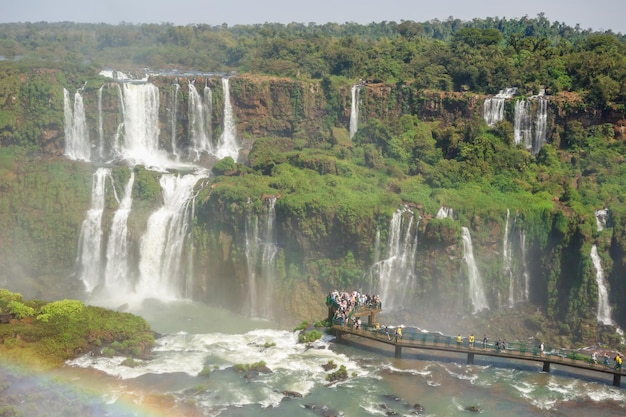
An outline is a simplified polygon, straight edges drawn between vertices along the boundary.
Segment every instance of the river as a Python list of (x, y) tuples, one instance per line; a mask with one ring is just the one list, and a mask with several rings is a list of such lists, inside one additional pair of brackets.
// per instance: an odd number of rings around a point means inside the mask
[[(472, 415), (466, 407), (479, 407), (481, 416), (623, 416), (626, 412), (624, 389), (611, 386), (610, 376), (591, 373), (570, 374), (571, 368), (554, 366), (551, 373), (542, 373), (540, 363), (511, 361), (497, 358), (476, 357), (476, 365), (466, 365), (464, 355), (446, 355), (416, 350), (404, 350), (402, 359), (394, 358), (393, 349), (367, 343), (336, 344), (329, 334), (311, 346), (298, 343), (296, 331), (276, 328), (271, 322), (243, 318), (227, 311), (192, 302), (155, 302), (146, 302), (134, 312), (146, 318), (154, 330), (163, 335), (157, 339), (153, 357), (132, 367), (122, 365), (123, 358), (80, 357), (50, 375), (15, 377), (11, 370), (10, 386), (3, 392), (17, 409), (30, 416), (184, 416), (259, 417), (306, 416), (342, 414), (349, 417), (417, 414), (416, 403), (424, 408), (420, 415), (447, 417)], [(339, 367), (344, 365), (349, 376), (346, 381), (330, 384), (323, 366), (331, 361)], [(256, 363), (264, 361), (271, 373), (248, 374), (235, 371), (234, 366)], [(295, 398), (285, 395), (285, 391), (302, 394)]]

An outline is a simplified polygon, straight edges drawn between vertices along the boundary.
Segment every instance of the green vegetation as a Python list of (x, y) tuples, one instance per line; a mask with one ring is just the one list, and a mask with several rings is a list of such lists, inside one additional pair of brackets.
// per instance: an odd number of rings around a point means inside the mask
[(341, 365), (339, 369), (336, 371), (329, 373), (326, 377), (326, 381), (328, 381), (332, 383), (345, 380), (348, 378), (348, 374), (345, 365)]
[[(38, 364), (45, 367), (57, 365), (68, 359), (89, 352), (103, 356), (123, 355), (133, 357), (143, 357), (149, 353), (154, 343), (154, 334), (143, 319), (128, 313), (121, 313), (97, 307), (87, 306), (76, 300), (62, 300), (49, 303), (37, 300), (22, 302), (22, 295), (0, 288), (0, 308), (11, 313), (12, 319), (10, 323), (0, 324), (0, 355), (26, 363)], [(125, 366), (137, 366), (130, 357)]]
[(264, 361), (261, 361), (250, 364), (235, 364), (234, 367), (235, 371), (240, 372), (247, 372), (251, 371), (262, 372), (267, 372), (268, 369), (266, 364)]

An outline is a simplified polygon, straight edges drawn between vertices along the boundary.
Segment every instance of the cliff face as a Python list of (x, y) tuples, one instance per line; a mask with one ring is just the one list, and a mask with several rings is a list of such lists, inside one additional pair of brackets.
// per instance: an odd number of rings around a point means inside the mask
[[(381, 202), (346, 201), (339, 209), (315, 198), (276, 196), (271, 244), (275, 246), (271, 264), (264, 265), (260, 256), (251, 264), (250, 246), (255, 232), (259, 241), (276, 186), (262, 181), (246, 188), (221, 179), (198, 188), (193, 221), (193, 274), (191, 296), (196, 299), (219, 304), (242, 312), (264, 314), (288, 321), (324, 317), (322, 301), (327, 290), (374, 286), (395, 242), (391, 229), (395, 212), (402, 202), (394, 191)], [(623, 283), (625, 243), (623, 218), (617, 212), (609, 229), (600, 235), (588, 222), (566, 212), (555, 203), (552, 209), (541, 211), (520, 209), (509, 214), (489, 207), (465, 208), (462, 218), (471, 231), (475, 259), (491, 309), (500, 312), (519, 302), (541, 310), (552, 322), (564, 322), (580, 341), (597, 340), (595, 272), (587, 259), (591, 243), (599, 236), (598, 243), (611, 259), (606, 259), (607, 273), (613, 292), (612, 299), (620, 315), (626, 307), (616, 301), (626, 290)], [(64, 133), (58, 124), (50, 123), (36, 132), (45, 154), (34, 160), (26, 154), (4, 156), (1, 174), (0, 280), (30, 297), (65, 297), (65, 292), (81, 292), (74, 269), (81, 223), (89, 206), (93, 165), (63, 159)], [(347, 175), (340, 159), (300, 153), (296, 150), (328, 143), (347, 144), (351, 97), (350, 87), (330, 88), (332, 84), (247, 75), (230, 78), (231, 102), (239, 137), (244, 141), (243, 164), (249, 151), (267, 139), (267, 155), (279, 149), (273, 167), (284, 163), (318, 174)], [(454, 323), (473, 310), (468, 294), (469, 269), (459, 219), (437, 219), (432, 209), (413, 204), (415, 216), (405, 245), (416, 245), (412, 286), (405, 289), (410, 308), (398, 313)], [(404, 113), (416, 114), (422, 121), (461, 128), (482, 117), (484, 97), (469, 93), (419, 92), (409, 86), (366, 84), (361, 91), (361, 124), (376, 119), (393, 127)], [(151, 80), (159, 89), (159, 141), (163, 149), (186, 149), (190, 146), (189, 84), (212, 89), (211, 118), (207, 124), (213, 142), (223, 133), (224, 93), (220, 78), (173, 79), (169, 77)], [(94, 150), (98, 150), (99, 123), (102, 119), (102, 137), (114, 138), (123, 121), (120, 84), (100, 81), (89, 82), (82, 92)], [(592, 110), (573, 94), (548, 98), (548, 137), (557, 137), (567, 123), (577, 119), (583, 126), (610, 124), (621, 140), (624, 122), (622, 113)], [(160, 201), (156, 175), (149, 174), (136, 194), (129, 245), (135, 261), (147, 217)], [(63, 113), (61, 85), (55, 85), (47, 99), (56, 113)], [(103, 220), (109, 225), (117, 204), (111, 196)], [(116, 144), (109, 139), (102, 144), (103, 162)], [(503, 255), (506, 233), (510, 234), (512, 261)], [(118, 166), (120, 178), (116, 186), (121, 194), (127, 168)], [(5, 146), (16, 126), (5, 125), (2, 137)], [(528, 276), (528, 282), (511, 281), (511, 269), (521, 277)], [(505, 102), (505, 113), (510, 124), (513, 103)], [(22, 107), (10, 100), (8, 104), (17, 115)], [(345, 195), (324, 195), (327, 200), (341, 200)], [(394, 289), (401, 289), (404, 282), (396, 282)], [(271, 283), (266, 272), (271, 265)], [(293, 189), (299, 188), (296, 176)]]

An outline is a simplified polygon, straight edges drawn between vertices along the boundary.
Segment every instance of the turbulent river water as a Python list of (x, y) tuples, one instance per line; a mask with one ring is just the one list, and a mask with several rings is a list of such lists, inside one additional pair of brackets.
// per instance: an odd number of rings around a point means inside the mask
[[(465, 416), (473, 414), (467, 407), (478, 407), (482, 416), (623, 416), (626, 412), (626, 398), (624, 389), (611, 386), (610, 375), (574, 373), (570, 368), (553, 366), (551, 373), (541, 373), (541, 364), (476, 357), (476, 365), (466, 365), (463, 355), (439, 355), (419, 350), (403, 351), (403, 359), (396, 359), (391, 349), (364, 342), (337, 344), (330, 335), (310, 346), (297, 343), (297, 332), (276, 328), (271, 322), (242, 318), (226, 311), (191, 302), (156, 302), (144, 302), (134, 313), (142, 315), (161, 336), (157, 341), (153, 357), (133, 367), (123, 366), (121, 357), (107, 358), (85, 356), (69, 362), (61, 369), (49, 375), (8, 379), (12, 383), (4, 392), (24, 415), (61, 416), (218, 416), (227, 417), (345, 415), (355, 416), (416, 415), (415, 404), (422, 406), (421, 416)], [(347, 368), (349, 378), (342, 382), (330, 384), (323, 366), (330, 362)], [(247, 374), (235, 371), (235, 365), (256, 363), (263, 360), (272, 373)], [(209, 375), (200, 375), (203, 370), (210, 370)]]

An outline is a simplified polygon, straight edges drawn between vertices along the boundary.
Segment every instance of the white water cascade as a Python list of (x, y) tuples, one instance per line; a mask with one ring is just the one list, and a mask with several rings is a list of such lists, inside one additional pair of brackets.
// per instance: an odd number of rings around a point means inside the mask
[(397, 309), (403, 307), (408, 296), (413, 292), (416, 278), (415, 266), (418, 237), (419, 216), (417, 222), (413, 212), (407, 207), (403, 207), (395, 211), (390, 224), (387, 253), (387, 258), (376, 263), (369, 272), (375, 277), (371, 282), (377, 282), (376, 293), (380, 294), (384, 309)]
[(535, 122), (535, 129), (533, 145), (531, 151), (533, 155), (537, 155), (545, 143), (547, 134), (547, 110), (548, 100), (541, 94), (537, 99), (537, 106)]
[(177, 138), (177, 129), (178, 107), (178, 99), (180, 88), (180, 86), (177, 81), (172, 87), (173, 91), (171, 96), (170, 109), (170, 135), (171, 149), (172, 153), (176, 159), (178, 159)]
[(172, 299), (179, 299), (190, 296), (188, 278), (191, 272), (187, 270), (188, 264), (183, 257), (184, 253), (190, 256), (192, 251), (188, 247), (189, 226), (192, 216), (195, 184), (205, 175), (201, 174), (191, 174), (180, 176), (169, 174), (164, 174), (160, 181), (163, 197), (163, 206), (152, 213), (147, 222), (147, 228), (140, 242), (139, 278), (136, 288), (136, 293), (143, 298)]
[(453, 209), (448, 207), (442, 206), (438, 211), (436, 215), (436, 219), (440, 219), (449, 218), (453, 220), (454, 214), (454, 213)]
[(79, 241), (79, 252), (77, 258), (77, 264), (79, 268), (79, 278), (83, 283), (86, 291), (91, 293), (100, 283), (100, 279), (103, 261), (102, 256), (102, 240), (103, 234), (102, 219), (105, 206), (106, 188), (106, 180), (108, 179), (112, 181), (110, 168), (98, 168), (93, 175), (92, 187), (91, 204), (85, 219), (82, 224)]
[(219, 139), (216, 154), (218, 158), (222, 159), (228, 156), (232, 157), (236, 161), (237, 161), (239, 150), (239, 146), (237, 142), (237, 136), (233, 113), (230, 95), (229, 78), (225, 77), (222, 80), (224, 99), (224, 122), (223, 131)]
[[(210, 90), (207, 86), (204, 91), (204, 97), (201, 97), (194, 85), (192, 81), (189, 84), (189, 131), (191, 148), (190, 149), (190, 155), (195, 162), (200, 159), (201, 154), (206, 153), (213, 153), (213, 147), (211, 142), (209, 125), (211, 120), (211, 114), (208, 99), (211, 99)], [(207, 88), (209, 92), (208, 97), (206, 92)]]
[(532, 108), (532, 101), (522, 99), (517, 101), (515, 104), (514, 119), (514, 144), (518, 145), (519, 144), (523, 145), (525, 149), (532, 149), (533, 141), (533, 131)]
[(104, 84), (98, 89), (97, 96), (98, 118), (98, 152), (100, 160), (104, 160), (104, 132), (103, 125), (102, 102), (102, 98), (103, 90), (105, 85)]
[(498, 122), (504, 119), (504, 111), (505, 101), (512, 98), (515, 94), (517, 90), (516, 86), (498, 91), (500, 92), (492, 97), (486, 99), (483, 105), (483, 116), (488, 126), (493, 127)]
[(469, 294), (472, 305), (473, 311), (475, 313), (485, 309), (489, 309), (489, 307), (483, 286), (482, 279), (476, 264), (474, 256), (470, 232), (467, 227), (462, 227), (462, 237), (464, 252), (464, 257), (468, 270)]
[(595, 213), (596, 223), (597, 227), (597, 231), (599, 232), (603, 231), (607, 224), (609, 217), (609, 213), (608, 209), (604, 208), (605, 209), (596, 210)]
[(83, 99), (80, 90), (75, 93), (73, 106), (72, 104), (69, 92), (63, 88), (64, 98), (64, 120), (65, 124), (64, 128), (65, 138), (65, 155), (72, 160), (77, 160), (90, 161), (91, 157), (91, 148), (89, 135), (86, 120)]
[(129, 238), (128, 221), (132, 206), (132, 191), (134, 183), (134, 172), (131, 170), (129, 179), (124, 191), (124, 195), (113, 217), (106, 249), (106, 262), (104, 278), (104, 287), (111, 295), (120, 294), (126, 294), (130, 292), (134, 289), (129, 279), (130, 274), (129, 259), (129, 251), (128, 242)]
[(360, 97), (360, 90), (362, 86), (361, 84), (354, 84), (351, 89), (351, 110), (350, 117), (349, 136), (351, 140), (358, 130), (359, 117)]
[(523, 229), (517, 227), (517, 221), (511, 217), (509, 208), (507, 212), (503, 242), (503, 276), (509, 281), (508, 304), (510, 308), (514, 307), (517, 303), (528, 301), (529, 297), (529, 291), (530, 277), (527, 263), (526, 250), (526, 235)]
[(590, 257), (596, 270), (596, 280), (598, 287), (597, 321), (605, 325), (615, 325), (611, 317), (611, 308), (609, 302), (608, 289), (608, 285), (605, 279), (600, 257), (598, 253), (597, 246), (595, 243), (591, 249)]
[(503, 276), (509, 280), (509, 292), (508, 303), (509, 307), (513, 307), (516, 301), (515, 296), (515, 282), (512, 265), (512, 242), (510, 238), (510, 210), (507, 208), (506, 217), (505, 230), (503, 240)]

